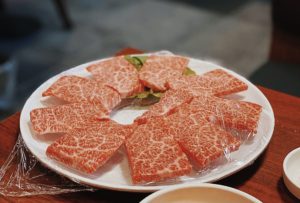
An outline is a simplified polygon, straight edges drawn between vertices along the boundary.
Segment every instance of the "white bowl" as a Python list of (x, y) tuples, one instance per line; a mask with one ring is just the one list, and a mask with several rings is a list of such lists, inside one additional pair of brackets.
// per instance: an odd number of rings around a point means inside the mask
[(299, 200), (300, 198), (300, 148), (296, 148), (287, 155), (284, 160), (283, 165), (283, 179), (285, 184), (291, 193), (295, 195)]
[(236, 189), (225, 186), (215, 184), (203, 183), (196, 184), (185, 184), (177, 186), (173, 186), (156, 192), (143, 199), (140, 203), (260, 203), (262, 202), (248, 194)]

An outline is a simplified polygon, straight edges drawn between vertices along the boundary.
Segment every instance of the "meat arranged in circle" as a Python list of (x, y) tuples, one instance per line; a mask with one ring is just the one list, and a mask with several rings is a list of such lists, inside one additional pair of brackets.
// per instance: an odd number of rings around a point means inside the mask
[(165, 132), (167, 126), (163, 124), (163, 119), (159, 118), (155, 118), (150, 120), (145, 124), (137, 126), (137, 127), (131, 137), (128, 138), (125, 142), (131, 173), (132, 181), (134, 184), (154, 182), (161, 181), (166, 179), (173, 178), (184, 175), (190, 173), (192, 168), (186, 156), (181, 149), (173, 137)]
[(53, 133), (64, 133), (73, 128), (80, 125), (85, 124), (92, 119), (108, 119), (109, 117), (108, 111), (101, 105), (94, 105), (88, 102), (83, 102), (81, 103), (76, 103), (64, 105), (42, 108), (35, 109), (30, 112), (30, 118), (34, 132), (39, 135)]
[(132, 132), (132, 128), (129, 126), (124, 126), (110, 120), (94, 122), (89, 123), (81, 128), (76, 128), (69, 131), (64, 135), (58, 139), (48, 147), (46, 152), (47, 156), (60, 162), (66, 165), (86, 173), (91, 173), (95, 172), (98, 168), (104, 165), (114, 154), (124, 142), (125, 138), (129, 136)]
[(254, 103), (243, 101), (225, 99), (207, 95), (203, 94), (202, 96), (197, 97), (193, 99), (190, 103), (191, 108), (195, 111), (203, 111), (210, 119), (210, 121), (218, 124), (227, 129), (234, 129), (240, 131), (252, 132), (256, 132), (260, 115), (262, 108), (260, 105)]
[(42, 96), (53, 96), (62, 100), (72, 103), (82, 102), (85, 101), (89, 101), (93, 103), (103, 105), (106, 109), (110, 111), (121, 102), (120, 94), (114, 90), (106, 86), (100, 85), (96, 82), (92, 80), (77, 76), (71, 75), (69, 76), (63, 76), (60, 78), (53, 84), (44, 92), (43, 92)]
[(210, 71), (202, 75), (190, 76), (182, 76), (175, 80), (173, 79), (168, 80), (168, 87), (172, 89), (184, 89), (188, 90), (195, 96), (202, 95), (203, 91), (208, 92), (216, 96), (222, 96), (231, 94), (246, 90), (248, 88), (247, 84), (235, 77), (225, 71), (221, 69), (215, 69), (217, 70)]
[(104, 84), (114, 89), (119, 92), (122, 98), (125, 98), (136, 94), (144, 90), (143, 85), (139, 82), (138, 72), (135, 67), (126, 60), (123, 56), (119, 56), (103, 61), (93, 64), (86, 68), (90, 72), (93, 74), (93, 78), (99, 83)]
[[(70, 167), (85, 173), (93, 173), (108, 161), (124, 143), (128, 158), (133, 184), (142, 184), (162, 181), (189, 174), (192, 170), (191, 161), (198, 170), (207, 169), (210, 164), (229, 153), (238, 150), (241, 144), (241, 136), (237, 137), (230, 133), (233, 129), (241, 133), (256, 132), (262, 109), (260, 105), (249, 102), (225, 99), (220, 97), (246, 90), (248, 85), (221, 68), (197, 76), (184, 76), (183, 73), (187, 66), (189, 59), (180, 56), (150, 55), (139, 71), (122, 56), (116, 57), (93, 64), (86, 68), (92, 75), (92, 79), (70, 75), (61, 77), (44, 92), (41, 96), (53, 96), (71, 104), (35, 109), (29, 113), (33, 131), (38, 135), (58, 133), (64, 134), (47, 148), (46, 152), (47, 156)], [(163, 96), (158, 103), (154, 104), (141, 116), (135, 119), (133, 125), (121, 125), (109, 119), (109, 113), (124, 99), (144, 91), (145, 86), (154, 91), (164, 92)]]
[(192, 96), (188, 91), (183, 90), (179, 89), (181, 90), (168, 90), (163, 96), (158, 103), (155, 104), (150, 107), (147, 112), (146, 112), (141, 116), (135, 119), (135, 121), (139, 124), (146, 123), (148, 118), (171, 114), (174, 109), (184, 103), (187, 103), (191, 101), (193, 97)]
[(182, 75), (183, 72), (187, 66), (189, 60), (186, 58), (179, 56), (157, 56), (153, 55), (148, 57), (142, 68), (139, 73), (139, 77), (144, 86), (148, 87), (155, 91), (166, 91), (167, 89), (166, 84), (169, 79), (173, 79), (178, 77)]

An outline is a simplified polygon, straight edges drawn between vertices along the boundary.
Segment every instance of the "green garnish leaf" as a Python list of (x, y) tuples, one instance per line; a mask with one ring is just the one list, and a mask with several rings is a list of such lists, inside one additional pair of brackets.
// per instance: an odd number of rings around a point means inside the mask
[(160, 98), (162, 97), (163, 93), (161, 92), (154, 92), (151, 88), (149, 91), (149, 94), (155, 97)]
[(145, 91), (140, 93), (136, 95), (135, 94), (135, 98), (143, 99), (148, 97), (150, 93), (149, 91)]
[(125, 58), (127, 61), (133, 65), (134, 65), (134, 66), (138, 71), (140, 70), (147, 59), (147, 56), (134, 56), (126, 55)]
[(161, 98), (163, 94), (164, 93), (158, 92), (154, 93), (152, 93), (153, 96), (159, 98)]
[(161, 98), (163, 94), (162, 92), (153, 92), (153, 90), (149, 89), (151, 90), (146, 90), (142, 92), (137, 94), (130, 97), (128, 98), (133, 98), (144, 99), (152, 97)]
[(135, 56), (132, 58), (136, 58), (134, 59), (139, 60), (142, 65), (146, 62), (147, 58), (147, 56)]
[(183, 75), (187, 76), (196, 75), (196, 72), (191, 69), (188, 67), (187, 66), (183, 73)]

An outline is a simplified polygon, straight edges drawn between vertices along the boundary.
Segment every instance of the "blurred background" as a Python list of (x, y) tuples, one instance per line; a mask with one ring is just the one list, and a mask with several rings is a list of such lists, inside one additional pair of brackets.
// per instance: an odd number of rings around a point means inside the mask
[(25, 101), (36, 88), (48, 78), (64, 70), (91, 60), (113, 55), (122, 48), (132, 47), (147, 51), (169, 50), (175, 53), (212, 61), (220, 64), (246, 77), (256, 84), (261, 85), (300, 97), (300, 36), (299, 32), (300, 24), (300, 2), (296, 0), (229, 0), (223, 1), (209, 0), (83, 0), (0, 0), (0, 120), (21, 109)]

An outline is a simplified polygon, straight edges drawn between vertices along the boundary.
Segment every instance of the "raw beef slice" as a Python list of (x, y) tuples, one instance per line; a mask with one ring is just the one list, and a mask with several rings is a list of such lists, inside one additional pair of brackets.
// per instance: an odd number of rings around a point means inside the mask
[(184, 103), (176, 108), (175, 110), (174, 108), (174, 113), (170, 115), (164, 117), (164, 120), (168, 127), (168, 130), (167, 128), (169, 134), (173, 135), (174, 139), (177, 141), (179, 140), (181, 136), (184, 136), (184, 132), (185, 134), (187, 128), (188, 128), (192, 125), (202, 125), (204, 121), (208, 122), (209, 118), (207, 114), (203, 111), (195, 111), (191, 108), (192, 106), (188, 103)]
[(124, 142), (125, 138), (129, 136), (132, 132), (132, 129), (130, 127), (121, 125), (113, 121), (109, 120), (108, 121), (104, 121), (88, 123), (82, 128), (76, 128), (70, 131), (66, 134), (61, 137), (48, 147), (46, 152), (47, 156), (60, 162), (68, 166), (83, 172), (87, 173), (91, 173), (95, 172), (98, 168), (102, 166), (108, 161)]
[(90, 72), (93, 74), (94, 79), (100, 83), (108, 86), (114, 89), (119, 92), (122, 98), (125, 98), (136, 94), (143, 91), (143, 85), (139, 82), (138, 72), (135, 67), (126, 60), (123, 56), (119, 56), (103, 61), (93, 64), (86, 68)]
[(207, 115), (203, 111), (199, 111), (193, 112), (191, 108), (190, 104), (185, 104), (181, 106), (177, 112), (165, 118), (165, 121), (168, 126), (168, 134), (173, 135), (174, 139), (178, 142), (181, 148), (188, 156), (191, 159), (195, 162), (198, 169), (204, 169), (215, 160), (225, 155), (223, 153), (228, 153), (239, 149), (240, 144), (240, 140), (235, 137), (218, 126), (209, 122), (207, 119)]
[(76, 103), (64, 105), (35, 109), (30, 112), (30, 118), (34, 132), (39, 135), (51, 133), (64, 133), (69, 130), (75, 127), (83, 124), (91, 119), (108, 119), (109, 115), (107, 111), (103, 106), (99, 105), (94, 105), (88, 102), (83, 102), (81, 103)]
[(260, 115), (262, 108), (260, 105), (253, 103), (245, 101), (232, 100), (215, 97), (213, 96), (203, 95), (193, 99), (190, 104), (195, 111), (201, 111), (205, 112), (208, 117), (209, 117), (211, 121), (224, 127), (228, 129), (233, 129), (241, 131), (256, 132)]
[(163, 124), (163, 119), (155, 118), (145, 124), (140, 125), (136, 128), (134, 132), (125, 142), (129, 163), (131, 170), (132, 181), (134, 184), (143, 183), (156, 182), (164, 180), (170, 178), (174, 178), (180, 176), (185, 175), (191, 172), (191, 166), (187, 158), (171, 135), (166, 134), (164, 130), (168, 127)]
[(148, 118), (161, 116), (171, 114), (173, 110), (174, 109), (179, 106), (185, 103), (187, 103), (191, 101), (193, 97), (192, 96), (188, 91), (182, 90), (169, 90), (165, 92), (165, 93), (158, 103), (155, 104), (151, 106), (150, 107), (147, 112), (146, 112), (141, 116), (135, 119), (135, 121), (139, 124), (146, 123)]
[(71, 76), (63, 76), (60, 78), (53, 84), (44, 92), (43, 92), (42, 96), (53, 96), (55, 97), (71, 103), (75, 103), (85, 101), (89, 101), (97, 104), (98, 103), (102, 104), (106, 108), (110, 111), (121, 102), (120, 95), (114, 90), (108, 87), (98, 84), (94, 81), (89, 79), (77, 76), (69, 75)]
[(206, 73), (201, 75), (191, 76), (182, 76), (176, 80), (169, 79), (167, 84), (169, 88), (174, 89), (184, 89), (188, 90), (195, 96), (201, 95), (204, 91), (216, 96), (223, 96), (235, 93), (246, 90), (248, 88), (247, 84), (221, 69), (215, 69), (217, 70), (210, 71)]
[(203, 122), (198, 125), (192, 125), (188, 127), (184, 133), (184, 136), (180, 136), (178, 142), (182, 149), (188, 156), (191, 159), (196, 163), (198, 169), (202, 169), (205, 168), (215, 160), (223, 156), (227, 153), (238, 150), (240, 145), (240, 140), (235, 137), (218, 126), (212, 124), (208, 122), (203, 120)]
[(174, 79), (181, 76), (183, 72), (187, 66), (188, 62), (188, 59), (183, 57), (177, 56), (157, 56), (153, 55), (148, 57), (142, 68), (139, 73), (139, 77), (144, 86), (148, 87), (155, 91), (163, 91), (167, 90), (166, 84), (169, 79)]

